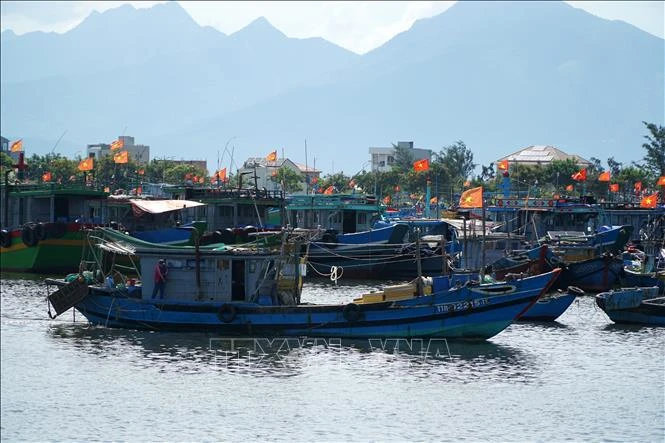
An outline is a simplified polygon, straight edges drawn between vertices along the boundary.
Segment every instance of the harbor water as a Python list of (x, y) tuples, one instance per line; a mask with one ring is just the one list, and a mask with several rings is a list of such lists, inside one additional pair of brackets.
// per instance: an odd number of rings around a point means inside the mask
[[(665, 438), (665, 328), (614, 325), (595, 304), (592, 296), (582, 296), (554, 323), (516, 323), (487, 342), (409, 342), (402, 340), (351, 341), (288, 339), (233, 340), (212, 334), (153, 332), (90, 327), (82, 316), (70, 311), (54, 320), (48, 318), (43, 277), (3, 275), (1, 297), (1, 436), (3, 441), (121, 440), (130, 441), (268, 440), (307, 441), (499, 441), (621, 440), (662, 442)], [(306, 281), (302, 301), (317, 303), (344, 303), (387, 282), (319, 281)]]

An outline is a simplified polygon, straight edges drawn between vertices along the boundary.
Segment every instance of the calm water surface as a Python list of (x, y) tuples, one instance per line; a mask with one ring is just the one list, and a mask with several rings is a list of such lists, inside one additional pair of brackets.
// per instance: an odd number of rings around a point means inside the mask
[[(55, 320), (47, 319), (45, 289), (39, 277), (3, 276), (1, 298), (1, 440), (328, 440), (399, 441), (464, 440), (539, 441), (562, 440), (665, 441), (665, 332), (664, 328), (618, 326), (611, 323), (590, 297), (580, 297), (556, 323), (516, 323), (489, 341), (477, 344), (455, 342), (431, 343), (429, 347), (403, 342), (336, 341), (311, 343), (294, 340), (278, 342), (235, 342), (210, 334), (127, 331), (88, 326), (83, 316), (67, 313)], [(312, 302), (346, 302), (366, 291), (380, 286), (382, 282), (341, 282), (336, 290), (330, 281), (307, 282), (302, 300)]]

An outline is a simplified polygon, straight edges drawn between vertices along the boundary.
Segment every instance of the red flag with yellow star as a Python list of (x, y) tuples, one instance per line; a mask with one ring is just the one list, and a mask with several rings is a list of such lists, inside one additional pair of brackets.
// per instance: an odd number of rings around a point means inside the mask
[(413, 163), (413, 167), (415, 172), (425, 171), (429, 170), (429, 160), (427, 159), (421, 159), (423, 160), (418, 160)]
[(653, 194), (645, 197), (641, 200), (640, 207), (643, 208), (655, 208), (657, 204), (657, 202), (658, 192)]
[(78, 166), (78, 170), (81, 171), (89, 171), (93, 169), (94, 167), (94, 161), (92, 157), (90, 157), (81, 161)]
[(571, 175), (571, 178), (576, 181), (586, 181), (587, 177), (587, 170), (585, 169), (581, 169), (581, 170)]
[(480, 187), (473, 188), (463, 192), (460, 198), (459, 207), (462, 208), (478, 208), (482, 207), (483, 203), (483, 190), (482, 186)]

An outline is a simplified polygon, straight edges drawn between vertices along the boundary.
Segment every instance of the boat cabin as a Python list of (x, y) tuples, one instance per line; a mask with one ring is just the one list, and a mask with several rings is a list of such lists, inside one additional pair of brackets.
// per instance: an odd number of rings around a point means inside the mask
[(168, 301), (189, 302), (197, 301), (218, 302), (243, 301), (254, 302), (269, 305), (273, 304), (274, 300), (264, 298), (259, 300), (259, 295), (272, 294), (273, 279), (263, 279), (273, 265), (273, 256), (252, 254), (240, 249), (229, 249), (228, 253), (210, 252), (200, 252), (198, 261), (190, 251), (185, 253), (174, 251), (138, 251), (142, 272), (142, 299), (151, 299), (154, 284), (153, 273), (160, 259), (165, 259), (168, 271), (164, 300)]
[(286, 223), (298, 228), (313, 229), (321, 228), (327, 230), (331, 230), (342, 234), (369, 231), (374, 227), (374, 223), (380, 219), (383, 208), (374, 196), (349, 194), (325, 195), (301, 195), (289, 197), (286, 207)]
[[(249, 226), (274, 229), (281, 228), (284, 215), (284, 195), (282, 191), (274, 191), (253, 189), (223, 188), (218, 187), (208, 188), (187, 186), (189, 187), (174, 187), (169, 190), (172, 199), (193, 200), (206, 204), (206, 207), (200, 207), (192, 220), (182, 221), (189, 222), (196, 220), (206, 220), (209, 231), (222, 230), (228, 228), (241, 228)], [(278, 212), (277, 218), (273, 217), (274, 212)]]
[(51, 183), (47, 184), (34, 184), (2, 185), (1, 189), (2, 209), (2, 227), (7, 228), (16, 228), (30, 222), (37, 223), (70, 223), (74, 222), (87, 223), (102, 223), (102, 216), (96, 208), (96, 203), (105, 200), (109, 194), (102, 190), (87, 186)]

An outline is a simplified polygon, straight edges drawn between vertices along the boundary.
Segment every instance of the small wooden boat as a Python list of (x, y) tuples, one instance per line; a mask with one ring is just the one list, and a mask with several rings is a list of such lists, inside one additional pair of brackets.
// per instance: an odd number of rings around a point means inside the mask
[(637, 287), (631, 288), (623, 288), (619, 290), (604, 292), (596, 295), (596, 303), (608, 316), (613, 322), (618, 323), (655, 325), (665, 326), (665, 297), (658, 297), (659, 288), (655, 285), (654, 287), (644, 288)]
[(563, 314), (573, 302), (577, 296), (584, 295), (584, 291), (574, 286), (569, 286), (566, 292), (560, 290), (543, 296), (518, 319), (521, 320), (546, 321), (553, 321)]

